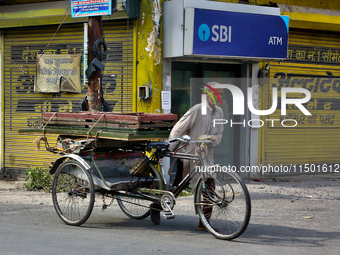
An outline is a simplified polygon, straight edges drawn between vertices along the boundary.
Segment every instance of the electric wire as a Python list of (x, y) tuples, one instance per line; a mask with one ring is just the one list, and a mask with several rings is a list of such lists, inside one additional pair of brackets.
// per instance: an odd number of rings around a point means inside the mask
[[(45, 53), (46, 51), (50, 46), (55, 37), (60, 29), (62, 25), (70, 14), (71, 10), (71, 3), (66, 10), (66, 11), (63, 17), (54, 34), (51, 38), (49, 42), (39, 57), (34, 65), (30, 65), (26, 66), (27, 65), (21, 65), (21, 66), (15, 62), (12, 58), (9, 57), (5, 54), (3, 54), (5, 58), (9, 60), (22, 71), (25, 75), (30, 77), (30, 75), (28, 71), (26, 73), (23, 69), (23, 67), (27, 67), (25, 68), (32, 67), (36, 67), (38, 64), (41, 58)], [(36, 88), (37, 88), (39, 92), (43, 92), (37, 84), (34, 84)], [(50, 99), (44, 94), (42, 94), (46, 99), (49, 103), (50, 101)]]
[(282, 14), (283, 16), (287, 7), (288, 0), (286, 0), (285, 6), (283, 11)]

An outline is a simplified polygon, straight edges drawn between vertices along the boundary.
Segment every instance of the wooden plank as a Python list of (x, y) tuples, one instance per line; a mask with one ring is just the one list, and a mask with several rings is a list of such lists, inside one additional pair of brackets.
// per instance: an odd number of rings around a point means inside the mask
[[(45, 125), (45, 134), (51, 134), (86, 137), (96, 137), (103, 139), (110, 139), (128, 141), (157, 140), (167, 139), (174, 124), (176, 123), (177, 115), (173, 114), (136, 113), (107, 113), (103, 116), (104, 112), (87, 112), (65, 113), (58, 113), (49, 112), (45, 113), (42, 113), (43, 121)], [(19, 130), (19, 133), (24, 134), (32, 134), (43, 135), (43, 128), (33, 128), (31, 129), (23, 129)]]
[[(98, 138), (116, 139), (127, 140), (132, 140), (136, 139), (140, 140), (145, 139), (167, 139), (170, 133), (170, 130), (145, 130), (141, 131), (139, 130), (129, 131), (125, 129), (119, 130), (105, 130), (98, 128), (93, 128), (89, 134), (90, 137), (94, 137), (98, 134)], [(45, 127), (45, 134), (71, 135), (80, 136), (87, 136), (89, 129), (62, 127), (58, 126)], [(36, 129), (32, 128), (33, 129), (20, 129), (18, 133), (25, 134), (35, 134), (42, 135), (42, 129), (40, 128)]]
[(71, 126), (51, 125), (49, 125), (45, 127), (45, 131), (50, 130), (58, 130), (62, 133), (64, 132), (68, 132), (68, 130), (83, 132), (89, 132), (90, 128), (91, 129), (91, 133), (95, 132), (100, 132), (102, 131), (116, 133), (125, 133), (133, 134), (154, 133), (170, 133), (170, 131), (167, 127), (165, 128), (155, 128), (145, 129), (125, 128), (108, 128), (98, 127), (96, 126), (92, 128), (91, 127), (87, 127)]
[[(98, 138), (102, 139), (106, 139), (132, 141), (141, 141), (146, 140), (144, 141), (153, 140), (160, 140), (167, 139), (169, 135), (169, 133), (151, 134), (153, 133), (137, 134), (121, 133), (104, 131), (100, 133), (98, 133)], [(74, 136), (87, 137), (87, 132), (81, 132), (70, 130), (66, 131), (63, 133), (59, 132), (61, 131), (56, 129), (57, 130), (50, 129), (52, 130), (45, 130), (47, 135), (48, 134), (53, 134), (69, 136)], [(18, 133), (25, 134), (38, 135), (42, 135), (42, 129), (20, 129)], [(91, 131), (90, 138), (94, 138), (96, 136), (96, 132), (92, 132)]]
[[(97, 122), (86, 122), (85, 120), (81, 120), (75, 121), (67, 119), (62, 119), (58, 118), (57, 120), (54, 119), (48, 122), (48, 125), (52, 125), (71, 126), (84, 126), (90, 127), (94, 126), (98, 127), (115, 128), (132, 128), (145, 129), (149, 128), (166, 127), (172, 127), (176, 124), (175, 123), (174, 121), (168, 122), (159, 122), (135, 123), (131, 124), (125, 123), (115, 123), (104, 121), (100, 121), (95, 125), (95, 123)], [(47, 123), (47, 121), (43, 121), (43, 125)]]
[[(42, 119), (43, 124), (49, 123), (52, 121), (56, 121), (63, 120), (61, 121), (80, 122), (84, 122), (95, 123), (99, 120), (91, 117), (87, 118), (74, 118), (71, 116), (65, 116), (59, 117), (61, 116), (57, 115), (52, 118), (53, 119), (43, 117), (43, 121)], [(121, 121), (117, 119), (113, 120), (111, 119), (107, 119), (104, 117), (98, 122), (112, 123), (123, 124), (132, 125), (136, 125), (140, 123), (134, 120), (130, 121), (129, 120)]]
[[(161, 121), (177, 120), (177, 114), (147, 113), (129, 113), (131, 114), (123, 113), (101, 112), (84, 112), (66, 113), (62, 113), (46, 112), (42, 114), (43, 119), (50, 119), (54, 115), (53, 119), (56, 118), (82, 119), (93, 120), (98, 120), (100, 119), (108, 121), (115, 121), (128, 122), (130, 121), (135, 123), (138, 122)], [(102, 115), (105, 114), (105, 116)]]

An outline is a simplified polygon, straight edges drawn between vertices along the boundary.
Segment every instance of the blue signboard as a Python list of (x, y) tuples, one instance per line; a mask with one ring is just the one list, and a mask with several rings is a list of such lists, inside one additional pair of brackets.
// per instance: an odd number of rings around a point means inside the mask
[(72, 17), (85, 17), (94, 16), (111, 15), (111, 0), (71, 0), (72, 13)]
[(280, 16), (232, 12), (200, 9), (195, 9), (194, 16), (193, 55), (200, 55), (227, 56), (235, 57), (258, 58), (283, 59), (287, 59), (289, 16)]

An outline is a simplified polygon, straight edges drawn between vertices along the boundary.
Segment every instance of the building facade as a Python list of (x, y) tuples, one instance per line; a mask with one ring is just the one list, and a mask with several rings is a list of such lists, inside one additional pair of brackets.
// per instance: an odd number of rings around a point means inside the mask
[[(85, 71), (87, 67), (87, 26), (88, 18), (71, 18), (71, 1), (47, 1), (43, 2), (31, 1), (25, 1), (21, 4), (12, 4), (8, 1), (7, 5), (1, 6), (1, 59), (1, 99), (2, 114), (1, 123), (2, 127), (1, 142), (1, 167), (3, 176), (24, 176), (26, 169), (31, 166), (47, 166), (56, 159), (56, 155), (48, 152), (43, 148), (37, 152), (34, 142), (37, 136), (18, 134), (19, 129), (42, 126), (41, 112), (75, 112), (81, 110), (80, 103), (87, 94), (86, 76)], [(103, 16), (103, 37), (110, 52), (104, 62), (105, 70), (102, 75), (102, 87), (105, 100), (115, 112), (135, 112), (134, 88), (136, 87), (135, 80), (135, 40), (136, 36), (135, 21), (139, 14), (139, 8), (138, 1), (117, 1), (117, 10), (110, 16)], [(81, 59), (79, 67), (75, 67), (75, 76), (80, 78), (80, 91), (73, 93), (62, 89), (57, 93), (47, 93), (43, 90), (45, 85), (37, 82), (38, 67), (37, 63), (40, 56), (58, 56), (59, 54), (65, 56), (79, 55)], [(60, 68), (53, 71), (54, 76), (46, 81), (48, 86), (58, 85), (59, 79), (67, 70)], [(51, 136), (47, 139), (51, 143), (55, 143), (56, 137)], [(110, 76), (115, 75), (115, 80)]]
[[(307, 117), (298, 110), (288, 106), (287, 116), (281, 116), (280, 107), (270, 116), (256, 116), (248, 110), (247, 100), (244, 101), (244, 115), (234, 115), (233, 97), (229, 92), (224, 93), (224, 107), (225, 119), (229, 121), (224, 127), (223, 141), (215, 150), (216, 163), (234, 166), (239, 169), (243, 166), (284, 166), (309, 164), (335, 166), (339, 153), (337, 144), (339, 68), (340, 4), (336, 1), (293, 1), (279, 0), (274, 4), (266, 0), (259, 0), (251, 3), (235, 1), (174, 0), (170, 1), (156, 0), (117, 0), (115, 12), (109, 16), (103, 16), (103, 34), (109, 50), (108, 58), (104, 61), (103, 86), (104, 98), (116, 112), (172, 112), (181, 116), (193, 104), (200, 103), (200, 98), (193, 88), (193, 82), (208, 82), (213, 80), (236, 85), (246, 97), (248, 88), (253, 88), (252, 103), (260, 109), (269, 109), (272, 104), (272, 87), (280, 88), (285, 87), (299, 87), (308, 89), (313, 96), (306, 106), (312, 115)], [(25, 169), (30, 166), (45, 166), (56, 159), (56, 155), (43, 151), (36, 151), (33, 142), (37, 137), (19, 134), (18, 129), (41, 125), (41, 112), (74, 112), (80, 110), (79, 103), (87, 94), (85, 80), (87, 36), (87, 18), (71, 18), (70, 13), (70, 1), (9, 1), (0, 7), (1, 57), (1, 175), (23, 176)], [(232, 24), (217, 24), (209, 37), (222, 42), (234, 41), (237, 30), (230, 29), (242, 25), (254, 15), (263, 22), (249, 24), (250, 33), (265, 34), (268, 30), (266, 18), (289, 16), (289, 30), (287, 55), (274, 51), (271, 56), (256, 51), (257, 36), (252, 38), (244, 36), (244, 41), (252, 43), (247, 47), (240, 47), (218, 56), (213, 47), (201, 49), (195, 40), (195, 22), (209, 23), (204, 17), (225, 18), (226, 12), (235, 17)], [(78, 71), (81, 81), (81, 93), (38, 93), (35, 82), (37, 54), (81, 54), (81, 64)], [(249, 171), (241, 174), (246, 177), (279, 174)], [(279, 124), (286, 119), (299, 123), (293, 128), (288, 128)], [(249, 125), (253, 120), (263, 120), (264, 126)], [(278, 119), (274, 126), (265, 119)], [(274, 38), (272, 44), (285, 42)], [(171, 93), (171, 106), (166, 98)], [(258, 79), (268, 75), (272, 79)], [(203, 43), (206, 30), (202, 29)], [(237, 124), (230, 126), (231, 119)], [(48, 137), (51, 142), (57, 137)], [(116, 75), (114, 81), (110, 75)]]

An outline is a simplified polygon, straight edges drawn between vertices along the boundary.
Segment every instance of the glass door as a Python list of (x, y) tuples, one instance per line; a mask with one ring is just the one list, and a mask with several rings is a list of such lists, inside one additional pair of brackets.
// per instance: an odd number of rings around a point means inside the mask
[[(201, 98), (202, 90), (198, 89), (199, 87), (203, 87), (203, 84), (193, 84), (193, 78), (202, 78), (203, 83), (207, 83), (212, 81), (216, 81), (220, 83), (231, 84), (237, 85), (237, 78), (241, 77), (241, 65), (203, 63), (185, 62), (172, 62), (172, 85), (171, 89), (172, 101), (172, 107), (171, 112), (177, 114), (179, 118), (184, 115), (186, 111), (190, 109), (190, 107), (201, 102)], [(235, 126), (231, 127), (227, 123), (224, 127), (222, 139), (221, 143), (214, 148), (214, 156), (215, 164), (219, 164), (235, 166), (238, 161), (237, 157), (238, 153), (233, 152), (238, 151), (239, 131), (239, 127)], [(233, 99), (229, 90), (223, 90), (222, 105), (218, 105), (222, 108), (224, 115), (224, 119), (228, 120), (233, 117), (233, 121), (237, 121), (236, 116), (232, 116)]]

